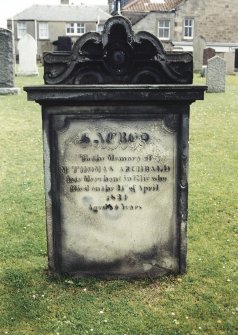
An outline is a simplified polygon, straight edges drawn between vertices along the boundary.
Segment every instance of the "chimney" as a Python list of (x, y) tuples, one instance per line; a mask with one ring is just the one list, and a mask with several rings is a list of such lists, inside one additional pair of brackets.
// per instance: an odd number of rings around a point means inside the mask
[(61, 0), (61, 5), (69, 5), (69, 0)]

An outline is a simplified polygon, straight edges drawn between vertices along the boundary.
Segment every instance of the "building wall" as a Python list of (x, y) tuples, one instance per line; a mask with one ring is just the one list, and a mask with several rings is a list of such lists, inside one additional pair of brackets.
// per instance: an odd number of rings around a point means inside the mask
[(174, 14), (170, 13), (159, 13), (151, 12), (145, 17), (134, 25), (132, 29), (136, 32), (143, 31), (151, 32), (150, 33), (158, 37), (158, 21), (161, 19), (167, 19), (171, 20), (171, 37), (173, 38), (174, 33), (174, 29), (173, 18)]
[[(34, 20), (30, 20), (32, 21), (23, 21), (28, 23), (26, 25), (27, 27), (27, 33), (31, 35), (35, 38), (35, 24)], [(15, 41), (18, 42), (19, 40), (18, 36), (17, 35), (17, 22), (14, 22), (14, 31)], [(19, 22), (21, 22), (20, 20)]]
[(205, 38), (207, 42), (218, 42), (223, 43), (238, 42), (238, 31), (237, 26), (238, 8), (238, 4), (237, 0), (186, 0), (183, 5), (180, 5), (177, 9), (175, 15), (175, 20), (176, 28), (175, 39), (180, 42), (182, 38), (183, 21), (184, 17), (193, 17), (195, 20), (195, 36), (201, 35)]
[[(202, 35), (206, 40), (207, 42), (230, 43), (238, 43), (238, 31), (237, 27), (238, 9), (238, 0), (185, 0), (184, 3), (177, 7), (175, 11), (167, 13), (152, 12), (148, 14), (141, 20), (133, 25), (133, 29), (137, 32), (142, 30), (146, 30), (155, 35), (158, 36), (158, 32), (157, 28), (159, 19), (164, 18), (169, 18), (171, 21), (171, 40), (178, 42), (183, 41), (183, 30), (184, 18), (194, 18), (194, 36)], [(123, 12), (125, 16), (130, 17), (131, 13)]]
[[(43, 52), (50, 52), (54, 50), (54, 45), (53, 47), (52, 42), (58, 39), (58, 36), (66, 36), (66, 22), (48, 22), (49, 35), (49, 39), (39, 39), (39, 22), (35, 23), (37, 22), (33, 21), (23, 21), (27, 23), (27, 33), (29, 34), (36, 39), (37, 37), (37, 43), (38, 51), (37, 49), (38, 58), (41, 58)], [(85, 28), (86, 32), (95, 31), (96, 31), (96, 22), (85, 22)], [(17, 36), (17, 21), (15, 21), (14, 24), (15, 49), (16, 56), (17, 54), (18, 56), (18, 51), (17, 47), (19, 40)], [(9, 19), (8, 25), (8, 29), (12, 30), (12, 23)], [(70, 36), (72, 37), (72, 41), (74, 42), (80, 37), (78, 36)], [(37, 32), (35, 31), (37, 28)]]
[(152, 34), (157, 37), (159, 37), (158, 30), (159, 20), (162, 19), (166, 19), (170, 20), (170, 39), (168, 40), (161, 40), (162, 43), (166, 51), (167, 50), (171, 50), (172, 46), (171, 41), (175, 40), (174, 39), (175, 30), (174, 21), (174, 13), (158, 13), (152, 12), (154, 13), (150, 13), (145, 17), (134, 25), (133, 24), (133, 29), (135, 33), (142, 31), (146, 31)]
[[(211, 42), (222, 43), (238, 43), (238, 31), (237, 27), (238, 7), (238, 0), (184, 0), (184, 3), (178, 6), (176, 10), (168, 13), (163, 13), (151, 12), (137, 22), (136, 16), (133, 20), (136, 22), (133, 26), (133, 30), (136, 32), (141, 31), (147, 31), (158, 37), (158, 20), (165, 18), (170, 19), (171, 23), (170, 40), (173, 42), (183, 42), (183, 26), (184, 18), (189, 17), (194, 18), (195, 25), (194, 28), (194, 36), (202, 35), (206, 39), (207, 43)], [(49, 40), (38, 40), (38, 54), (40, 55), (45, 51), (52, 51), (54, 47), (50, 44), (55, 40), (57, 40), (58, 36), (66, 36), (66, 22), (49, 22)], [(35, 20), (27, 21), (27, 32), (35, 38)], [(86, 22), (86, 32), (96, 30), (96, 22)], [(18, 39), (17, 38), (17, 21), (14, 26), (15, 45), (16, 53), (18, 53), (17, 48)], [(170, 49), (170, 41), (162, 41), (166, 49)], [(133, 15), (132, 13), (123, 12), (124, 15), (129, 17)], [(11, 29), (11, 19), (8, 22), (8, 28)], [(142, 17), (144, 13), (137, 13), (138, 17)], [(74, 41), (79, 37), (73, 37)], [(39, 31), (36, 35), (39, 36)]]

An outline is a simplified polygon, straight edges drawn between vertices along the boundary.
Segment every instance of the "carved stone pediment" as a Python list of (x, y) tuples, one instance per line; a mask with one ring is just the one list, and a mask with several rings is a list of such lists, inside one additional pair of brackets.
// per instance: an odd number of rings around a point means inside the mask
[(116, 16), (109, 19), (105, 24), (102, 34), (94, 32), (86, 33), (76, 41), (71, 52), (62, 52), (46, 53), (44, 56), (44, 76), (45, 84), (54, 85), (79, 85), (102, 84), (191, 84), (193, 77), (193, 61), (191, 53), (177, 52), (165, 52), (161, 42), (154, 36), (147, 32), (140, 32), (134, 35), (131, 24), (127, 19), (121, 16)]

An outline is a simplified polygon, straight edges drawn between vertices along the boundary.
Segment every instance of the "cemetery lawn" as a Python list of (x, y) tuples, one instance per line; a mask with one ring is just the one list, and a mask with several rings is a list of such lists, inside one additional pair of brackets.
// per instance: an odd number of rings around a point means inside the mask
[[(193, 104), (191, 112), (190, 147), (188, 249), (188, 273), (182, 276), (132, 281), (105, 281), (93, 279), (84, 279), (72, 280), (68, 278), (57, 279), (48, 277), (46, 271), (47, 265), (42, 158), (42, 143), (40, 106), (33, 102), (27, 102), (26, 93), (22, 91), (19, 96), (0, 96), (0, 120), (1, 124), (0, 141), (1, 166), (0, 171), (0, 236), (1, 269), (0, 334), (19, 335), (85, 335), (89, 334), (102, 335), (205, 335), (233, 335), (238, 334), (237, 238), (238, 234), (238, 74), (227, 78), (227, 93), (217, 94), (206, 94), (205, 101), (199, 101)], [(16, 86), (20, 87), (42, 83), (42, 67), (40, 77), (24, 78), (16, 78)], [(196, 77), (195, 81), (204, 85), (204, 79)]]

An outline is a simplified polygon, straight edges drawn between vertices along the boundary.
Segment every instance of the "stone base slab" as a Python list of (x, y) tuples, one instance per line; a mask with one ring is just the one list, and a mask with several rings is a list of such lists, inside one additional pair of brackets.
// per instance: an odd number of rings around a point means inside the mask
[(28, 77), (37, 76), (40, 74), (37, 72), (20, 72), (16, 73), (16, 76), (23, 76)]
[(9, 87), (7, 88), (0, 88), (0, 95), (18, 95), (20, 92), (20, 88), (14, 87)]

